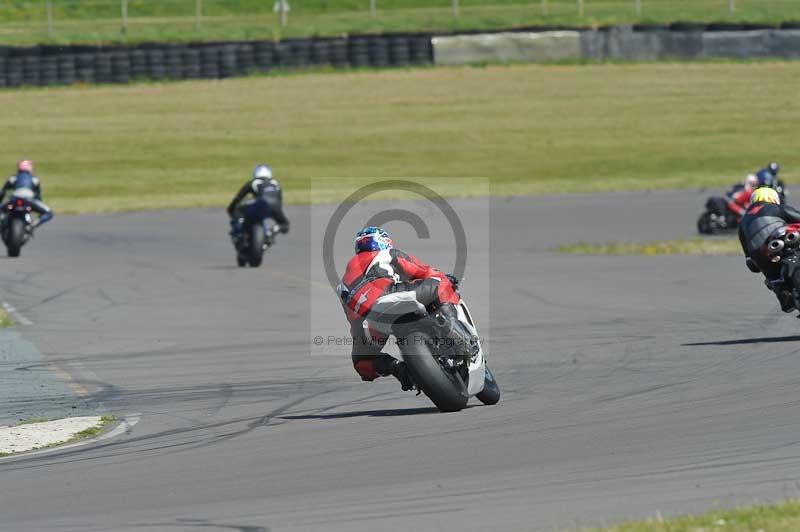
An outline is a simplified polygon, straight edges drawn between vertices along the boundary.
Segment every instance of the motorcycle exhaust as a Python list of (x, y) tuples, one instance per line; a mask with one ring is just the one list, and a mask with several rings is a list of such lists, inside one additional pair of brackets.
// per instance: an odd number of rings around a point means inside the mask
[(792, 245), (797, 244), (800, 239), (800, 234), (796, 231), (791, 231), (786, 234), (784, 238), (787, 244)]
[(784, 241), (779, 239), (773, 239), (768, 244), (768, 249), (771, 254), (776, 254), (783, 250), (785, 246)]
[(434, 316), (435, 324), (440, 328), (446, 333), (452, 328), (450, 323), (444, 315), (440, 313), (436, 313)]
[(470, 335), (467, 331), (463, 331), (461, 326), (446, 318), (441, 312), (437, 312), (434, 316), (434, 320), (444, 337), (443, 340), (445, 344), (462, 348), (470, 357), (474, 357), (479, 352), (480, 348), (478, 337)]

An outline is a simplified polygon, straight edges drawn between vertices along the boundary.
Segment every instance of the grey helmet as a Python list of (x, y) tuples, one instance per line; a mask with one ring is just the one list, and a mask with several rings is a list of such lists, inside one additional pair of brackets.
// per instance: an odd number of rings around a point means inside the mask
[(254, 167), (252, 178), (255, 179), (261, 179), (267, 181), (272, 180), (272, 171), (269, 165), (265, 164), (259, 164)]

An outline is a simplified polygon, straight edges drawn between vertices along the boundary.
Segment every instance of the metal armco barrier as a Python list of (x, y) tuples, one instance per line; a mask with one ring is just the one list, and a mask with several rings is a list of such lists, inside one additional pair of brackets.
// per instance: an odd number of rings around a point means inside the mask
[(100, 47), (74, 46), (0, 47), (0, 87), (67, 85), (75, 83), (126, 83), (139, 80), (217, 79), (268, 71), (275, 68), (299, 68), (321, 65), (337, 67), (389, 67), (431, 63), (433, 59), (430, 34), (354, 36), (341, 38), (289, 39), (278, 42), (267, 41), (183, 44), (145, 44), (134, 46), (116, 46)]

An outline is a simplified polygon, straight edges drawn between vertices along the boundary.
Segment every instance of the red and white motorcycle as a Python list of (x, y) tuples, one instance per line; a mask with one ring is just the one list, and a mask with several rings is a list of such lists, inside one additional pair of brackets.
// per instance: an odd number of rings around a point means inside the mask
[(401, 353), (417, 389), (426, 395), (441, 411), (450, 412), (465, 408), (470, 397), (474, 396), (487, 405), (496, 404), (500, 398), (500, 390), (492, 372), (487, 365), (478, 333), (466, 303), (462, 299), (456, 307), (457, 317), (449, 317), (439, 311), (421, 316), (416, 302), (402, 298), (393, 301), (389, 298), (383, 306), (371, 309), (378, 316), (391, 316), (390, 320), (382, 319), (378, 320), (367, 318), (367, 324), (371, 330), (394, 335)]

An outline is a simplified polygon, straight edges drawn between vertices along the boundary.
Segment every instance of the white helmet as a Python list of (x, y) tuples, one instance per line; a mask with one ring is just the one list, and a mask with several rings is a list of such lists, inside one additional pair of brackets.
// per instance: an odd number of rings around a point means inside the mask
[(271, 169), (268, 165), (264, 164), (259, 164), (254, 167), (252, 178), (257, 179), (272, 180), (272, 173)]
[(746, 177), (745, 181), (745, 185), (749, 186), (749, 187), (754, 189), (759, 186), (759, 181), (758, 177), (754, 174), (748, 174)]

